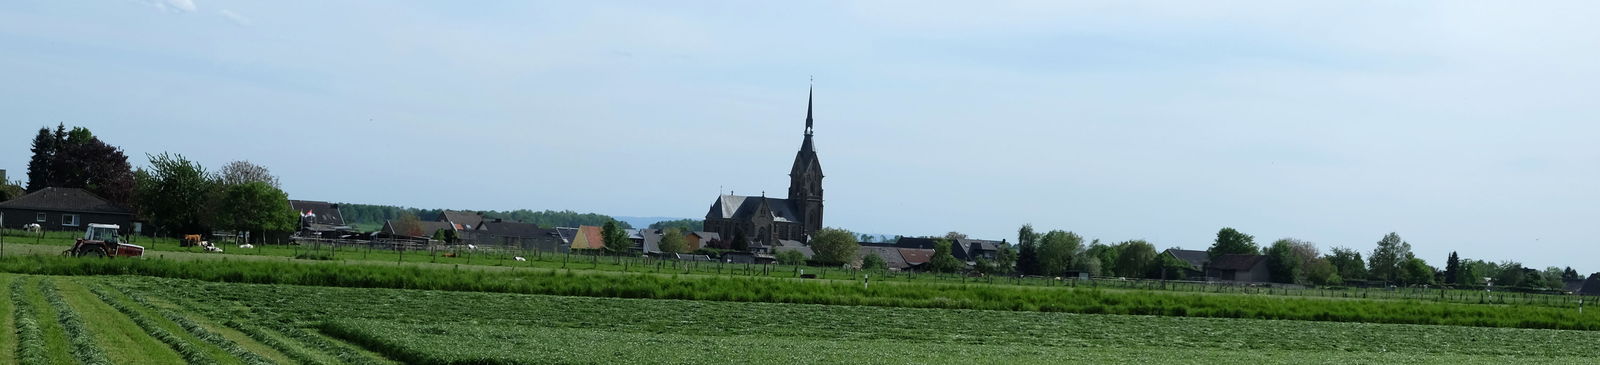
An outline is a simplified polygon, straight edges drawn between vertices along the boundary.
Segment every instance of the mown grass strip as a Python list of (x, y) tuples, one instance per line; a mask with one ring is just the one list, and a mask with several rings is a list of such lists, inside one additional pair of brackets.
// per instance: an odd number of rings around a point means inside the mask
[(56, 310), (58, 319), (70, 342), (72, 353), (79, 363), (91, 365), (112, 364), (103, 351), (98, 345), (89, 330), (73, 308), (68, 305), (55, 286), (50, 280), (40, 280), (39, 289), (46, 300)]
[(199, 348), (160, 326), (155, 320), (136, 310), (114, 297), (104, 289), (98, 286), (94, 286), (89, 289), (102, 301), (121, 312), (151, 336), (166, 344), (182, 356), (187, 363), (203, 365), (217, 364), (217, 361), (209, 357)]
[(32, 304), (26, 297), (24, 284), (27, 280), (19, 278), (13, 281), (10, 286), (11, 298), (14, 308), (13, 313), (18, 341), (16, 356), (17, 363), (25, 365), (48, 363), (45, 346), (44, 334), (36, 318)]
[(256, 365), (270, 365), (274, 363), (262, 356), (244, 348), (237, 343), (207, 329), (176, 312), (153, 305), (140, 295), (129, 292), (122, 293), (135, 302), (155, 312), (170, 321), (177, 324), (191, 335), (218, 347), (247, 364)]
[(318, 357), (304, 349), (284, 341), (261, 327), (235, 319), (229, 319), (222, 324), (239, 331), (253, 339), (282, 353), (294, 361), (301, 364), (325, 364)]

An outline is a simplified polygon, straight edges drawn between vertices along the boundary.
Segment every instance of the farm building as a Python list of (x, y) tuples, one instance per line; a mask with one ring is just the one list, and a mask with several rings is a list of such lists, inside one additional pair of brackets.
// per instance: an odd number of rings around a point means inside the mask
[(1181, 276), (1184, 278), (1198, 279), (1205, 276), (1204, 268), (1210, 261), (1208, 252), (1199, 250), (1166, 249), (1161, 255), (1168, 256), (1177, 260), (1188, 264), (1189, 268), (1185, 269)]
[(563, 239), (560, 233), (555, 229), (540, 228), (537, 224), (518, 222), (508, 222), (501, 219), (494, 219), (479, 223), (475, 229), (460, 231), (464, 240), (484, 245), (494, 245), (502, 247), (553, 252), (567, 252), (570, 248), (569, 242)]
[(404, 232), (408, 229), (401, 226), (399, 220), (385, 220), (384, 224), (379, 232), (378, 236), (421, 238), (425, 239), (431, 237), (433, 233), (442, 230), (451, 230), (452, 226), (448, 222), (428, 221), (419, 221), (417, 230), (413, 232)]
[[(1009, 245), (1003, 241), (968, 239), (962, 238), (951, 240), (951, 254), (957, 259), (970, 265), (975, 263), (978, 259), (985, 259), (992, 260), (996, 258), (999, 248)], [(935, 248), (935, 243), (942, 238), (920, 237), (901, 237), (892, 245), (899, 248), (924, 249), (931, 250)]]
[(1266, 266), (1267, 257), (1263, 255), (1227, 254), (1219, 256), (1214, 260), (1210, 261), (1206, 268), (1207, 277), (1216, 278), (1217, 280), (1247, 282), (1271, 282), (1270, 273)]
[(354, 231), (351, 227), (345, 224), (338, 204), (318, 201), (289, 200), (290, 207), (300, 215), (300, 232), (302, 236), (317, 236), (327, 238), (336, 238)]
[[(901, 255), (899, 249), (894, 247), (862, 245), (859, 249), (859, 257), (865, 257), (868, 255), (875, 255), (884, 260), (889, 270), (904, 270), (910, 267)], [(860, 263), (858, 259), (857, 267)]]
[(451, 228), (459, 231), (475, 229), (483, 223), (485, 219), (482, 213), (462, 211), (444, 210), (438, 220), (442, 222), (448, 222)]
[(83, 189), (47, 187), (43, 189), (0, 203), (0, 218), (6, 228), (20, 229), (29, 224), (37, 224), (46, 230), (81, 230), (90, 223), (113, 224), (120, 226), (123, 233), (134, 232), (136, 228), (131, 211), (119, 206)]
[(722, 240), (719, 234), (715, 232), (696, 231), (688, 234), (689, 240), (691, 243), (692, 250), (698, 250), (702, 248), (721, 248), (726, 249)]
[(575, 234), (569, 246), (571, 250), (599, 250), (604, 249), (605, 245), (601, 231), (601, 227), (597, 226), (581, 226), (576, 229)]
[(1583, 285), (1577, 293), (1578, 295), (1600, 296), (1600, 273), (1591, 274), (1585, 281)]

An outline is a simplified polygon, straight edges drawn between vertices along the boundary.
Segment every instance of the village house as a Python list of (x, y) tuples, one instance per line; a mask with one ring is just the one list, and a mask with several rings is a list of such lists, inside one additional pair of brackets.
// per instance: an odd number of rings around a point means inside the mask
[(124, 234), (142, 231), (142, 224), (135, 222), (131, 211), (108, 201), (83, 189), (47, 187), (43, 189), (0, 203), (0, 220), (6, 228), (19, 229), (31, 224), (38, 224), (43, 230), (68, 230), (81, 231), (91, 223), (118, 225)]
[(1173, 248), (1164, 251), (1160, 254), (1177, 260), (1186, 263), (1188, 267), (1181, 272), (1175, 273), (1168, 273), (1169, 278), (1178, 279), (1201, 279), (1206, 276), (1205, 267), (1210, 261), (1209, 252), (1200, 250), (1185, 250)]
[(338, 204), (318, 201), (289, 200), (290, 207), (300, 216), (300, 225), (299, 232), (301, 236), (310, 236), (326, 238), (335, 238), (354, 233), (354, 229), (346, 224), (343, 219)]
[(479, 222), (474, 229), (459, 231), (463, 239), (472, 242), (483, 245), (493, 245), (508, 248), (554, 252), (566, 252), (570, 250), (570, 245), (556, 229), (541, 228), (537, 224), (502, 220), (504, 219), (493, 219)]
[(1271, 282), (1270, 272), (1267, 267), (1267, 257), (1263, 255), (1235, 254), (1224, 254), (1209, 262), (1205, 269), (1207, 277), (1225, 281), (1250, 282)]

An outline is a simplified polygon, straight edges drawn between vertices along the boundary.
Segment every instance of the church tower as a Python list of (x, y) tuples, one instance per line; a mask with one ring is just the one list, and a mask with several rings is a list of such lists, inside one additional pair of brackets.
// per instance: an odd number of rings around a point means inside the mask
[(823, 227), (823, 193), (822, 184), (823, 174), (813, 144), (813, 124), (812, 107), (813, 91), (808, 88), (808, 101), (803, 143), (797, 154), (790, 174), (791, 180), (788, 197), (788, 201), (797, 209), (800, 216), (803, 232), (808, 239)]

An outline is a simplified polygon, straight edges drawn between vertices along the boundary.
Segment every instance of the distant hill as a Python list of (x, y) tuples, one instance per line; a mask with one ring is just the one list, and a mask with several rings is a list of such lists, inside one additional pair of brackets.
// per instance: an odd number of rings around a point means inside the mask
[[(406, 213), (414, 214), (424, 221), (432, 221), (439, 217), (441, 209), (422, 209), (406, 207), (349, 203), (341, 203), (340, 210), (347, 224), (366, 230), (375, 230), (382, 225), (384, 220), (395, 219)], [(538, 211), (521, 209), (510, 211), (480, 211), (488, 218), (498, 218), (537, 224), (544, 227), (575, 227), (581, 225), (601, 225), (615, 218), (597, 213), (580, 213), (572, 211), (556, 211), (552, 210)], [(617, 219), (623, 228), (644, 227), (622, 219)]]

